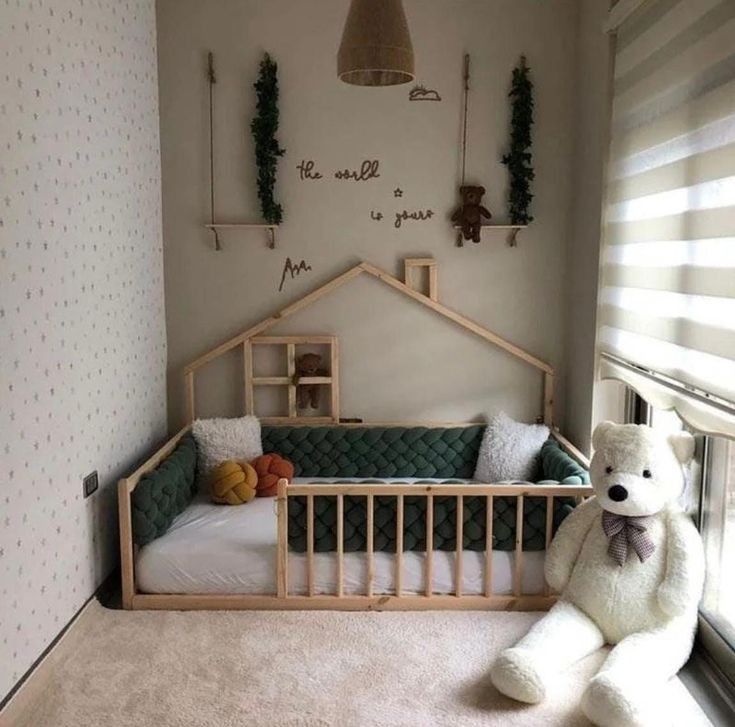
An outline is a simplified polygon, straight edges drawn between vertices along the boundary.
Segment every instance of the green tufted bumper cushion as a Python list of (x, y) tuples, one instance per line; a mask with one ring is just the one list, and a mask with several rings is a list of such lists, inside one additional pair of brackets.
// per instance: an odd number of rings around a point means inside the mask
[[(471, 431), (451, 429), (405, 429), (396, 427), (394, 432), (384, 428), (342, 430), (333, 438), (328, 435), (330, 427), (319, 429), (323, 433), (311, 440), (310, 463), (305, 467), (301, 459), (301, 476), (343, 477), (366, 476), (354, 463), (364, 456), (365, 433), (370, 432), (369, 441), (383, 444), (378, 472), (371, 477), (420, 477), (469, 479), (473, 470), (484, 427), (479, 426)], [(547, 440), (539, 454), (543, 483), (584, 484), (589, 482), (588, 473), (563, 451), (555, 440)], [(346, 552), (364, 551), (366, 547), (366, 497), (347, 495), (344, 499), (344, 548)], [(314, 547), (317, 552), (336, 551), (336, 497), (318, 496), (314, 498)], [(485, 551), (486, 498), (465, 496), (463, 512), (463, 546), (464, 550)], [(494, 497), (493, 502), (493, 549), (513, 551), (515, 544), (516, 497)], [(374, 547), (376, 551), (394, 552), (396, 539), (396, 497), (374, 496), (375, 516)], [(456, 498), (434, 496), (434, 549), (454, 551), (456, 543)], [(523, 550), (543, 550), (545, 545), (546, 497), (525, 497), (524, 502)], [(404, 550), (425, 550), (426, 498), (406, 496), (404, 500)], [(306, 552), (306, 497), (291, 497), (289, 501), (289, 546), (296, 552)], [(442, 465), (438, 466), (427, 444), (427, 432), (433, 433), (428, 442), (446, 444), (445, 437), (451, 431), (451, 458), (457, 468), (453, 470), (448, 466), (448, 448), (442, 448)], [(575, 505), (572, 498), (554, 498), (554, 531)], [(276, 451), (289, 458), (284, 442), (291, 442), (290, 433), (280, 439), (278, 450), (270, 433), (273, 428), (264, 430), (264, 451)], [(418, 468), (415, 457), (401, 447), (413, 437), (423, 445)], [(347, 431), (354, 433), (352, 443), (359, 451), (358, 455), (342, 448)], [(328, 471), (318, 469), (317, 462), (327, 462)], [(338, 452), (331, 451), (332, 443), (337, 443)], [(295, 431), (305, 428), (277, 428)], [(409, 470), (397, 465), (408, 463)], [(301, 453), (294, 447), (293, 451), (298, 457)], [(463, 441), (468, 449), (460, 449)], [(424, 474), (430, 467), (433, 474)]]
[(166, 532), (174, 518), (186, 508), (194, 496), (197, 453), (194, 437), (188, 433), (180, 441), (172, 453), (153, 471), (143, 476), (134, 490), (131, 498), (132, 512), (133, 539), (136, 545), (145, 545)]
[[(315, 427), (265, 426), (262, 430), (264, 452), (277, 452), (294, 462), (296, 477), (410, 477), (440, 479), (450, 482), (472, 477), (484, 429), (482, 424), (465, 428), (345, 427)], [(186, 508), (195, 494), (196, 446), (193, 435), (183, 437), (174, 451), (156, 470), (142, 477), (132, 496), (133, 537), (136, 544), (143, 545), (164, 534), (175, 517)], [(542, 483), (559, 482), (563, 484), (589, 484), (589, 474), (565, 453), (554, 440), (547, 440), (539, 455)], [(314, 501), (315, 521), (315, 551), (322, 552), (336, 551), (336, 500), (332, 497), (316, 497)], [(344, 498), (345, 514), (345, 551), (361, 551), (366, 549), (366, 497), (348, 496)], [(456, 541), (456, 498), (434, 497), (434, 548), (453, 551)], [(404, 500), (404, 549), (421, 551), (425, 546), (426, 498), (407, 496)], [(494, 497), (493, 548), (512, 551), (515, 539), (516, 498)], [(464, 497), (464, 549), (480, 551), (485, 550), (485, 497)], [(525, 497), (523, 547), (527, 550), (542, 550), (545, 543), (546, 498)], [(395, 550), (395, 497), (375, 496), (375, 550)], [(289, 498), (289, 544), (298, 553), (306, 550), (306, 498)], [(574, 505), (572, 498), (555, 498), (554, 527), (558, 526)]]
[(590, 484), (589, 473), (563, 450), (556, 440), (548, 439), (542, 447), (540, 456), (543, 482), (553, 482), (568, 485), (575, 485)]
[(296, 477), (410, 477), (447, 479), (472, 477), (484, 429), (483, 425), (458, 428), (389, 427), (359, 427), (263, 426), (262, 431), (263, 452), (276, 452), (294, 464)]

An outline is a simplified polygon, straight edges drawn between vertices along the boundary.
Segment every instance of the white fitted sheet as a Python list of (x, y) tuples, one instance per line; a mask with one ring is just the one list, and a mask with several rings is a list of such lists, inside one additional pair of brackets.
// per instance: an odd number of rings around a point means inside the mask
[[(277, 528), (274, 498), (258, 498), (244, 505), (235, 507), (216, 505), (199, 496), (175, 520), (167, 533), (141, 548), (136, 558), (136, 579), (139, 590), (148, 593), (201, 593), (274, 594), (276, 590), (276, 558)], [(350, 594), (365, 594), (367, 568), (366, 553), (344, 553), (344, 592)], [(406, 551), (403, 555), (403, 591), (407, 593), (423, 593), (425, 589), (425, 553)], [(314, 557), (315, 589), (317, 593), (333, 595), (336, 591), (337, 561), (334, 553), (317, 553)], [(463, 593), (480, 595), (484, 589), (484, 553), (463, 551)], [(434, 550), (434, 593), (454, 593), (455, 553)], [(511, 593), (514, 553), (493, 550), (493, 592), (502, 595)], [(523, 594), (536, 594), (542, 592), (544, 552), (524, 552)], [(374, 556), (375, 573), (374, 594), (394, 593), (395, 559), (392, 553), (376, 552)], [(306, 594), (306, 554), (289, 552), (289, 594)], [(338, 480), (324, 478), (296, 478), (294, 482), (334, 482)], [(341, 478), (340, 482), (361, 482), (366, 480)], [(416, 480), (392, 478), (390, 482), (412, 482)]]

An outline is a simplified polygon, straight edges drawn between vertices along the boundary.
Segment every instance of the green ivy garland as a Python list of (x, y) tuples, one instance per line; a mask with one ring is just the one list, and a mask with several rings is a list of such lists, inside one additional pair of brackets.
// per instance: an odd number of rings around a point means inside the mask
[(283, 210), (281, 205), (275, 201), (274, 194), (278, 158), (284, 154), (285, 150), (281, 148), (275, 136), (279, 123), (277, 65), (266, 52), (261, 62), (258, 80), (254, 85), (257, 96), (257, 114), (251, 123), (251, 130), (255, 145), (255, 157), (258, 170), (257, 188), (263, 217), (267, 224), (279, 224), (283, 217)]
[(512, 112), (510, 150), (502, 159), (502, 163), (508, 167), (510, 179), (509, 201), (511, 225), (525, 225), (534, 220), (529, 211), (533, 195), (530, 190), (535, 175), (532, 165), (532, 156), (531, 151), (534, 101), (533, 96), (533, 84), (529, 77), (529, 69), (526, 64), (526, 57), (522, 56), (519, 64), (513, 71), (512, 83), (509, 95), (512, 100)]

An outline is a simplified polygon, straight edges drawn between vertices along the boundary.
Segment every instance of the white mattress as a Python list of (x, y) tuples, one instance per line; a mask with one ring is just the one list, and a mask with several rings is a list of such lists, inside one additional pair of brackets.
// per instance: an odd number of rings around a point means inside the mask
[[(168, 532), (140, 549), (136, 561), (137, 588), (146, 593), (207, 593), (274, 594), (276, 590), (276, 554), (277, 530), (274, 498), (258, 498), (242, 506), (232, 507), (217, 505), (199, 496), (174, 521)], [(365, 553), (344, 553), (344, 592), (350, 594), (365, 594), (367, 564)], [(408, 551), (403, 554), (403, 592), (423, 593), (425, 589), (425, 553)], [(332, 594), (336, 593), (337, 567), (335, 553), (317, 553), (314, 557), (315, 588), (317, 593)], [(465, 551), (463, 555), (463, 593), (482, 594), (484, 587), (484, 553)], [(454, 593), (455, 553), (434, 551), (434, 593)], [(513, 552), (493, 551), (493, 591), (497, 594), (511, 594), (514, 556)], [(374, 594), (394, 593), (395, 559), (393, 553), (374, 553)], [(522, 591), (525, 595), (542, 592), (544, 552), (526, 552), (524, 556)], [(289, 594), (306, 594), (306, 554), (289, 552)], [(333, 482), (337, 480), (321, 478), (297, 479), (293, 482)], [(412, 482), (416, 480), (393, 478), (390, 482)], [(338, 481), (366, 481), (342, 478)]]

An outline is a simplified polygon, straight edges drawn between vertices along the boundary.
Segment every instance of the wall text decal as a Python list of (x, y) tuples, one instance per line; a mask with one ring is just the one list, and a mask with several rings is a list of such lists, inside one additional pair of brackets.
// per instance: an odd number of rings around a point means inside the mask
[[(333, 174), (334, 178), (341, 181), (348, 181), (363, 182), (381, 177), (379, 170), (381, 161), (373, 159), (365, 159), (361, 163), (359, 168), (353, 169), (347, 168), (335, 170)], [(322, 174), (316, 167), (316, 161), (308, 159), (303, 159), (296, 167), (299, 173), (299, 177), (301, 181), (312, 180), (319, 180), (324, 178)]]
[(301, 180), (312, 179), (322, 179), (323, 177), (321, 173), (317, 171), (314, 171), (315, 163), (313, 160), (302, 160), (298, 166), (297, 164)]
[[(364, 182), (380, 177), (380, 161), (376, 159), (364, 159), (358, 168), (350, 169), (351, 168), (338, 169), (333, 172), (333, 178), (340, 181), (349, 181)], [(405, 221), (428, 221), (435, 215), (434, 210), (426, 209), (394, 211), (394, 227), (399, 230)], [(317, 162), (312, 159), (302, 159), (296, 166), (301, 181), (321, 180), (325, 178), (317, 166)], [(298, 265), (294, 265), (291, 260), (287, 258), (278, 290), (282, 291), (286, 277), (289, 273), (292, 279), (300, 273), (312, 269), (303, 260)], [(384, 213), (377, 209), (371, 209), (369, 213), (371, 221), (381, 222), (384, 220)], [(393, 189), (393, 197), (399, 199), (404, 197), (404, 191), (399, 185)]]
[(287, 257), (283, 267), (282, 276), (278, 290), (280, 292), (282, 291), (286, 278), (287, 274), (290, 274), (292, 280), (303, 272), (307, 272), (312, 270), (312, 267), (306, 263), (303, 259), (295, 266), (289, 257)]
[(376, 160), (366, 160), (363, 161), (359, 170), (351, 170), (349, 169), (339, 170), (334, 173), (334, 178), (342, 180), (351, 180), (361, 182), (380, 177), (379, 170), (380, 161)]
[(419, 210), (411, 212), (404, 210), (401, 212), (396, 212), (394, 225), (397, 229), (401, 228), (403, 221), (412, 220), (422, 221), (431, 219), (435, 213), (430, 209), (426, 210)]

